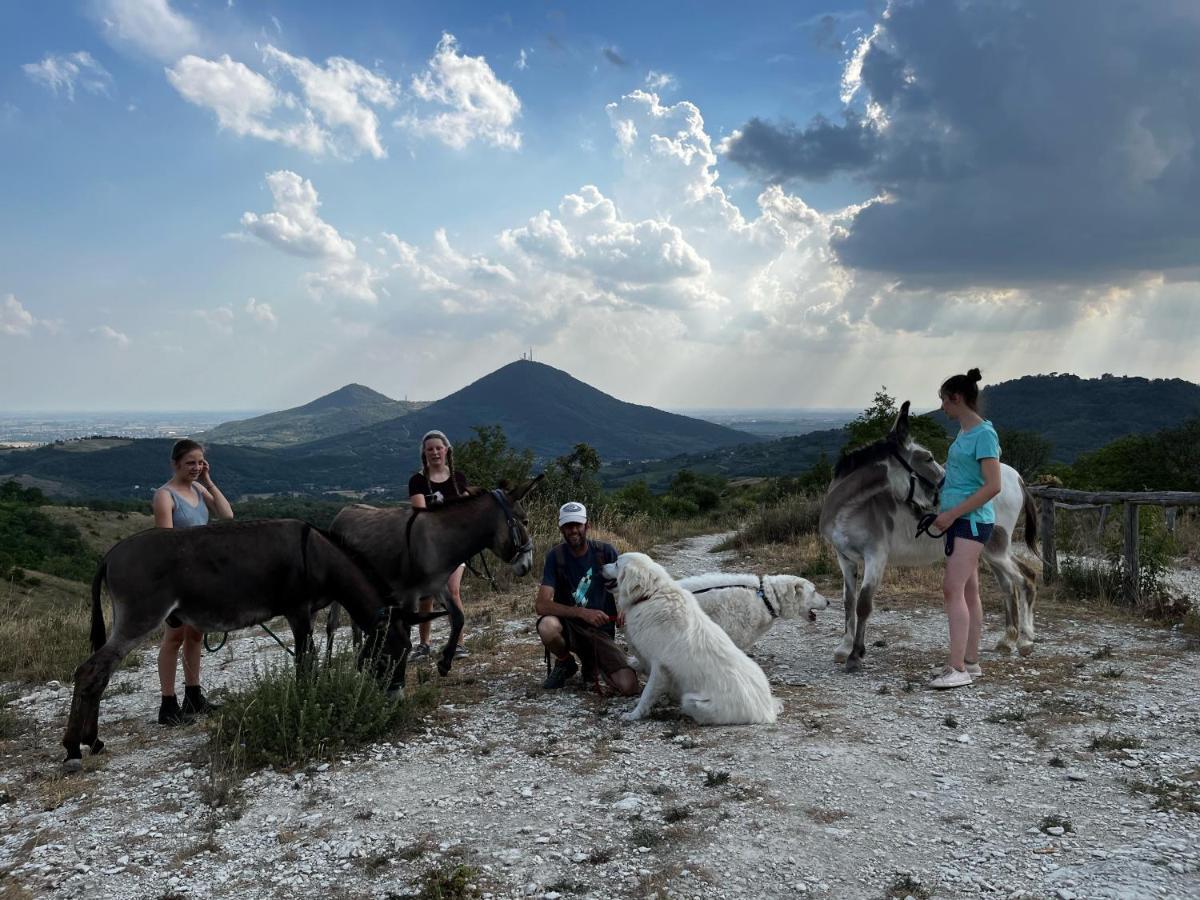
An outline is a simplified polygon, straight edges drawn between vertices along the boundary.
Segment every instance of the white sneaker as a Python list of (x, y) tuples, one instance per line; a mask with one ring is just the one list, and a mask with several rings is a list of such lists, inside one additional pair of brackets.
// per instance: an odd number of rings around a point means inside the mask
[(971, 675), (964, 671), (957, 670), (948, 666), (928, 683), (928, 687), (936, 690), (948, 689), (971, 685), (973, 681)]
[(983, 672), (978, 662), (973, 663), (965, 663), (965, 672), (972, 677), (973, 680), (983, 676)]

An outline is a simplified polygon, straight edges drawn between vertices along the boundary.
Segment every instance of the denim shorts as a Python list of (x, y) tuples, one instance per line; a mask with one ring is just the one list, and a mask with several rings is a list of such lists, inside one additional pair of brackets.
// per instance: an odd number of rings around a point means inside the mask
[(965, 517), (956, 519), (944, 535), (946, 556), (952, 556), (955, 540), (960, 538), (986, 544), (992, 533), (994, 525), (990, 523), (975, 523)]

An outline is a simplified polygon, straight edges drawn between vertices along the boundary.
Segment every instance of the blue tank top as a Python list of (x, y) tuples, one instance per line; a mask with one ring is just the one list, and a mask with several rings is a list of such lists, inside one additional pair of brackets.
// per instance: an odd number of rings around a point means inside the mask
[(193, 507), (167, 484), (162, 487), (171, 494), (173, 504), (172, 511), (172, 527), (176, 529), (207, 525), (209, 520), (209, 512), (206, 504), (198, 489), (193, 485), (192, 490), (199, 503)]

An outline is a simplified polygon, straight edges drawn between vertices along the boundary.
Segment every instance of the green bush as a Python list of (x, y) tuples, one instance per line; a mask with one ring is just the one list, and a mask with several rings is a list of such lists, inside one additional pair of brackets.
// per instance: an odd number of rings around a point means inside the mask
[(290, 663), (277, 663), (256, 674), (252, 686), (226, 697), (219, 714), (209, 719), (209, 738), (216, 750), (238, 767), (248, 769), (269, 766), (289, 768), (385, 737), (415, 723), (437, 704), (437, 690), (432, 682), (421, 683), (408, 691), (405, 699), (393, 699), (372, 675), (358, 671), (354, 654), (348, 651), (334, 657), (329, 666), (316, 667), (299, 678)]
[(722, 550), (735, 549), (744, 549), (771, 543), (791, 543), (804, 536), (818, 533), (822, 499), (809, 496), (792, 496), (774, 504), (762, 507), (740, 527), (736, 534), (716, 549)]

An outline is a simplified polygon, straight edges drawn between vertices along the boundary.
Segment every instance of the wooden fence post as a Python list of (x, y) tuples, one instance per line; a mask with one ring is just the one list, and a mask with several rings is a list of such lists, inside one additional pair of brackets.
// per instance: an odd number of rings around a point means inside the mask
[(1055, 543), (1055, 501), (1049, 497), (1044, 497), (1040, 499), (1041, 507), (1041, 517), (1040, 525), (1042, 541), (1043, 576), (1045, 583), (1049, 584), (1057, 578), (1057, 561)]
[(1139, 509), (1136, 503), (1126, 501), (1124, 505), (1124, 553), (1126, 572), (1126, 597), (1135, 606), (1140, 602), (1139, 519)]

